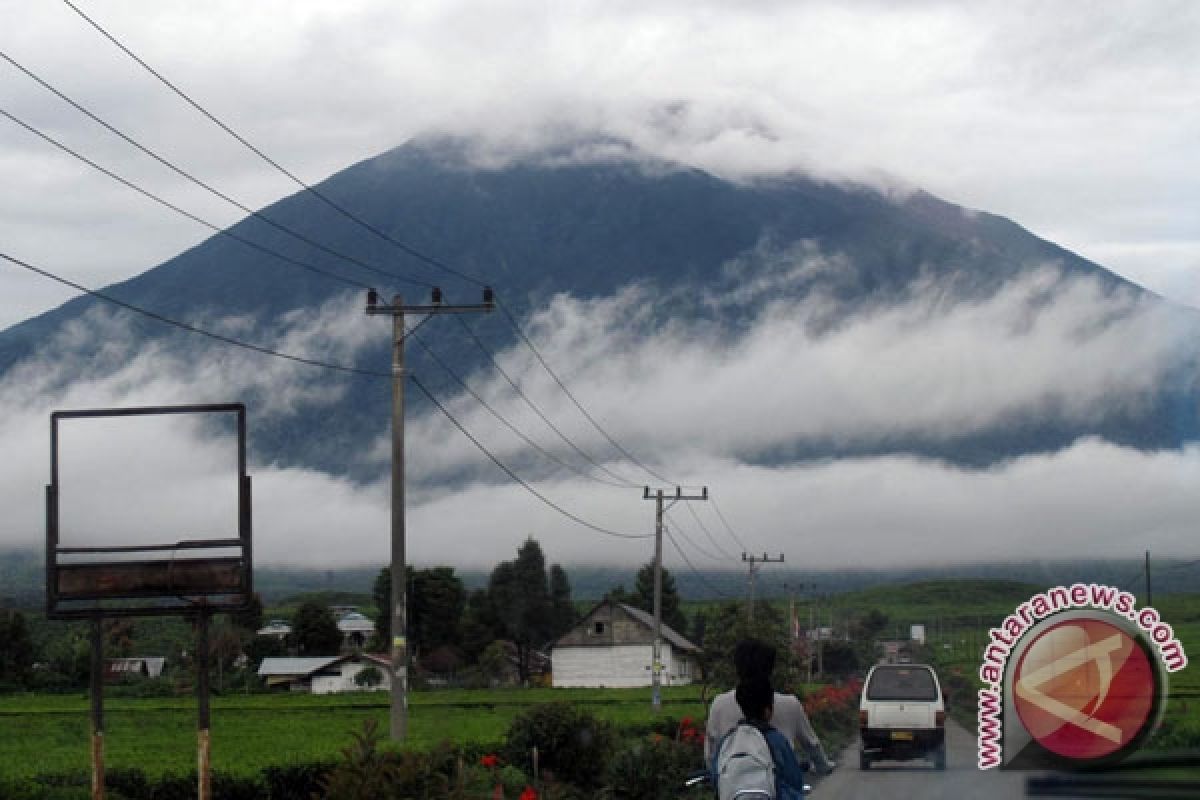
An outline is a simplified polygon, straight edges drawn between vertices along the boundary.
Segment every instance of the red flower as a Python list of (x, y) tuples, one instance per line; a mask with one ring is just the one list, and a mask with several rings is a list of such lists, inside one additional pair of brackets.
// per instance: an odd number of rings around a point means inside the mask
[(538, 800), (538, 795), (535, 789), (527, 785), (519, 797), (519, 800)]
[(481, 766), (488, 768), (494, 768), (498, 766), (498, 757), (494, 754), (487, 754), (481, 757), (480, 762)]
[(693, 720), (690, 716), (686, 716), (681, 719), (680, 725), (685, 728), (689, 728), (693, 726)]

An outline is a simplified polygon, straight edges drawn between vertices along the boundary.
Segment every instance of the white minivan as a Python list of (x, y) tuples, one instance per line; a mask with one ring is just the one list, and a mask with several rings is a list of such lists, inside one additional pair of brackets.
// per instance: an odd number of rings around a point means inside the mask
[(883, 664), (872, 667), (865, 681), (859, 710), (861, 744), (860, 769), (869, 769), (871, 762), (877, 760), (904, 760), (930, 758), (937, 769), (944, 770), (946, 764), (945, 741), (945, 699), (935, 672), (931, 666), (916, 664)]

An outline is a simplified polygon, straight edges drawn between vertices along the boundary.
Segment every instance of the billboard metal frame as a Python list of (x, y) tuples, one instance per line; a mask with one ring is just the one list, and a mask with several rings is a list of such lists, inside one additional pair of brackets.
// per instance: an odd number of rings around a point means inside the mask
[[(200, 613), (226, 613), (244, 609), (253, 595), (252, 502), (251, 479), (246, 470), (246, 416), (244, 403), (233, 403), (55, 411), (51, 415), (51, 482), (46, 488), (46, 617), (53, 619), (82, 619), (169, 615), (188, 616)], [(182, 540), (172, 543), (142, 545), (62, 547), (59, 540), (59, 424), (62, 420), (188, 414), (235, 414), (237, 427), (238, 513), (238, 536), (231, 538)], [(62, 564), (61, 556), (108, 556), (114, 561)], [(222, 550), (226, 555), (197, 558), (177, 558), (205, 550)], [(153, 558), (123, 559), (122, 554), (162, 554)]]

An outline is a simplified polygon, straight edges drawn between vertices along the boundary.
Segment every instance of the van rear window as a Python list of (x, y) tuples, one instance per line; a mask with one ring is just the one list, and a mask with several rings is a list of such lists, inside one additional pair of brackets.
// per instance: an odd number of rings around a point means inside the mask
[(932, 674), (928, 669), (895, 667), (876, 668), (872, 674), (867, 691), (867, 699), (875, 701), (937, 701), (937, 688)]

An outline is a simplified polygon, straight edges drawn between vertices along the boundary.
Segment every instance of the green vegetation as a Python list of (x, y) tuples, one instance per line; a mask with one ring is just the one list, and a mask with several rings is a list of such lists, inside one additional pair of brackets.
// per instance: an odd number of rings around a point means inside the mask
[[(389, 701), (387, 693), (354, 693), (338, 695), (260, 694), (215, 697), (212, 702), (213, 765), (216, 770), (237, 775), (253, 775), (268, 766), (334, 759), (352, 732), (371, 719), (386, 727)], [(648, 728), (654, 721), (647, 689), (499, 689), (420, 692), (411, 694), (410, 745), (426, 750), (443, 741), (482, 745), (500, 743), (513, 719), (527, 708), (542, 703), (562, 701), (615, 725)], [(86, 696), (22, 694), (0, 697), (0, 779), (27, 778), (39, 773), (67, 772), (87, 768), (89, 724)], [(139, 767), (151, 775), (187, 772), (195, 762), (195, 703), (191, 697), (167, 698), (113, 698), (106, 703), (106, 760), (112, 767)], [(704, 718), (698, 687), (668, 687), (663, 691), (667, 716)]]

